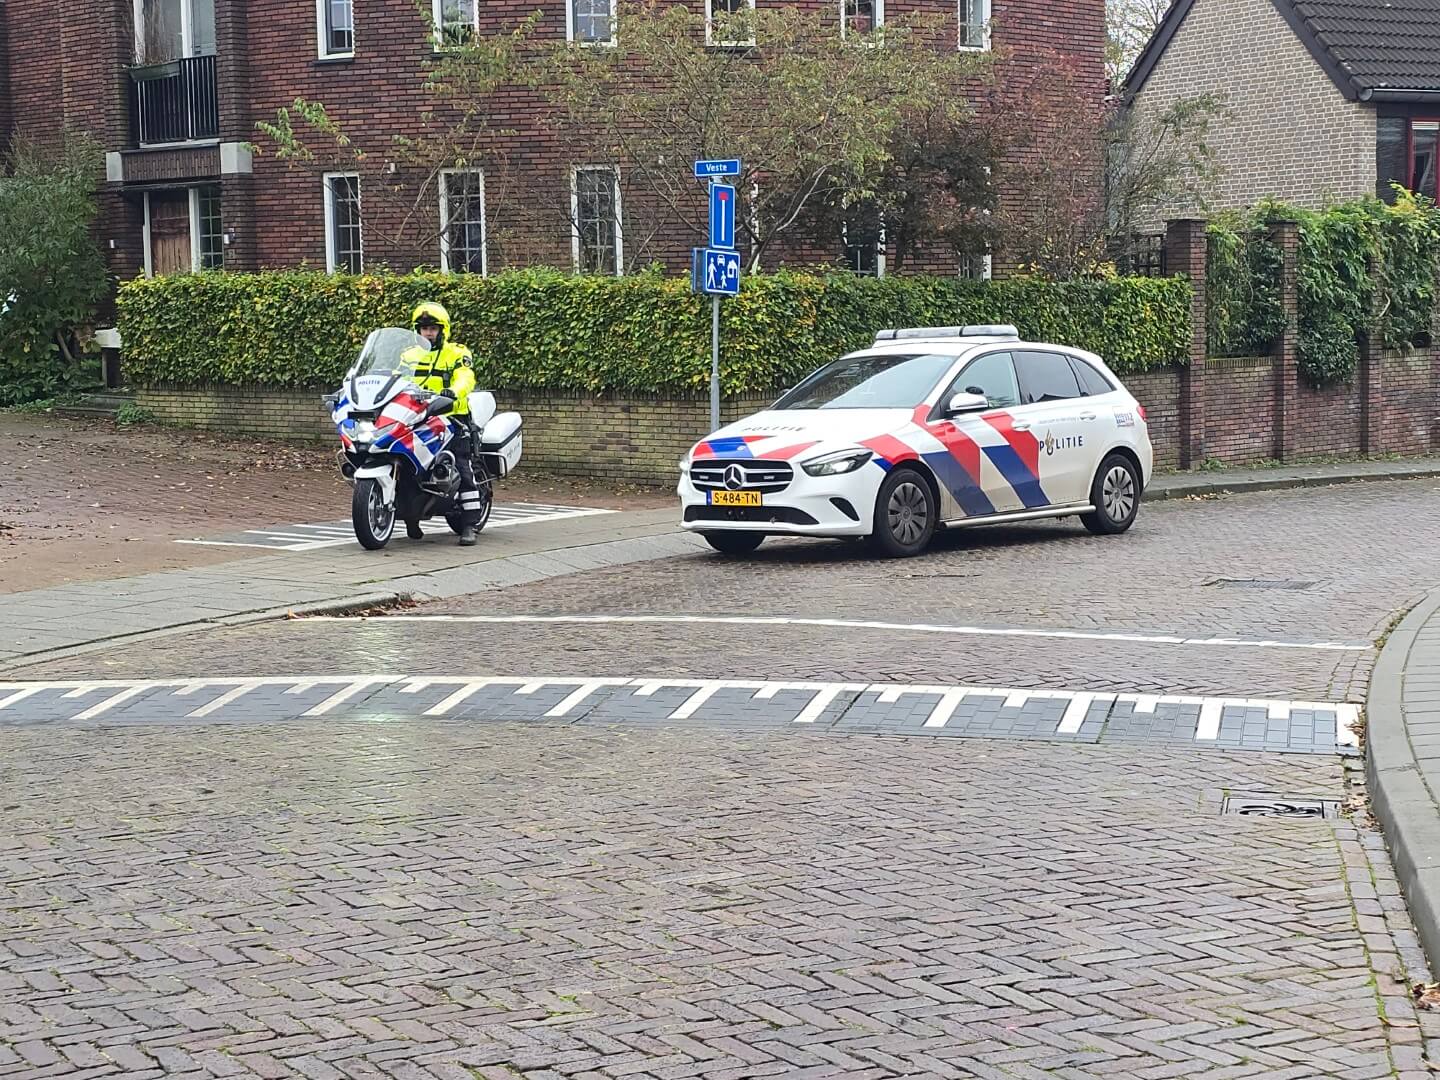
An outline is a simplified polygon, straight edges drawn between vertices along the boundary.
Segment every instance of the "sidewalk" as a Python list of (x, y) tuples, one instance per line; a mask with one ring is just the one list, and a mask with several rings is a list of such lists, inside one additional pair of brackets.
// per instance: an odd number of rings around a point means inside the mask
[(1374, 670), (1366, 714), (1366, 765), (1374, 813), (1381, 824), (1421, 942), (1432, 961), (1440, 958), (1440, 591), (1437, 587), (1406, 616), (1388, 638)]
[[(91, 651), (118, 640), (133, 640), (205, 625), (230, 625), (304, 613), (358, 610), (409, 598), (422, 601), (449, 598), (594, 568), (667, 557), (706, 549), (701, 538), (678, 530), (674, 508), (608, 514), (487, 532), (473, 550), (437, 542), (419, 548), (398, 540), (382, 553), (365, 552), (356, 545), (316, 552), (257, 557), (201, 568), (153, 573), (9, 594), (3, 598), (7, 617), (0, 633), (0, 671), (60, 655)], [(1157, 475), (1145, 495), (1149, 501), (1361, 481), (1440, 477), (1440, 458)]]
[(703, 547), (703, 540), (677, 530), (674, 510), (603, 514), (483, 533), (479, 545), (465, 550), (445, 541), (418, 546), (399, 539), (382, 553), (365, 552), (358, 545), (247, 559), (221, 565), (157, 573), (10, 594), (4, 597), (6, 617), (0, 636), (0, 670), (42, 659), (205, 624), (226, 625), (283, 617), (289, 613), (356, 610), (405, 599), (438, 600), (600, 567), (679, 555)]

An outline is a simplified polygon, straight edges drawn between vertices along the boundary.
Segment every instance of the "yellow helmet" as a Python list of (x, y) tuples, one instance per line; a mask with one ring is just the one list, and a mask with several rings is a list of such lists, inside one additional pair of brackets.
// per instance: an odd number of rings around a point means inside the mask
[(424, 320), (437, 322), (441, 329), (442, 340), (448, 341), (451, 333), (451, 321), (448, 312), (441, 304), (434, 302), (425, 302), (418, 305), (412, 313), (412, 328), (418, 331), (420, 323)]

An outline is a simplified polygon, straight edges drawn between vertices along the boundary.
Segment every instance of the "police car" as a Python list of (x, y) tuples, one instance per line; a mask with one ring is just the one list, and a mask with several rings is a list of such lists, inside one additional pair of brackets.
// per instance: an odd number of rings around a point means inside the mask
[(769, 534), (868, 539), (877, 553), (893, 557), (916, 556), (926, 548), (938, 528), (1077, 516), (1093, 534), (1121, 534), (1133, 524), (1154, 464), (1145, 411), (1098, 356), (1075, 348), (1021, 341), (1013, 325), (882, 329), (870, 347), (843, 357), (811, 374), (767, 410), (715, 432), (682, 459), (679, 489), (685, 529), (698, 532), (718, 551), (732, 555), (752, 553)]

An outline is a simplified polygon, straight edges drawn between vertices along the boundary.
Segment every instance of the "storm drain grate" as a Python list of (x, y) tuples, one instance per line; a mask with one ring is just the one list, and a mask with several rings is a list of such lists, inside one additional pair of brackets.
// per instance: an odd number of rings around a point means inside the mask
[(1220, 813), (1256, 817), (1276, 817), (1322, 819), (1332, 819), (1339, 816), (1339, 801), (1313, 797), (1261, 792), (1242, 792), (1225, 795)]
[(1239, 579), (1217, 578), (1206, 582), (1205, 585), (1226, 588), (1284, 590), (1299, 591), (1313, 588), (1319, 582), (1293, 579)]

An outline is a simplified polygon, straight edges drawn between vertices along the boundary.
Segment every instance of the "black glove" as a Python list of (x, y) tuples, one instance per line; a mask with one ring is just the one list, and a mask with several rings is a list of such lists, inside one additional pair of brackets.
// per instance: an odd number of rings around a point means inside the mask
[(428, 419), (446, 412), (454, 405), (455, 398), (442, 394), (432, 399), (426, 408), (424, 419)]

